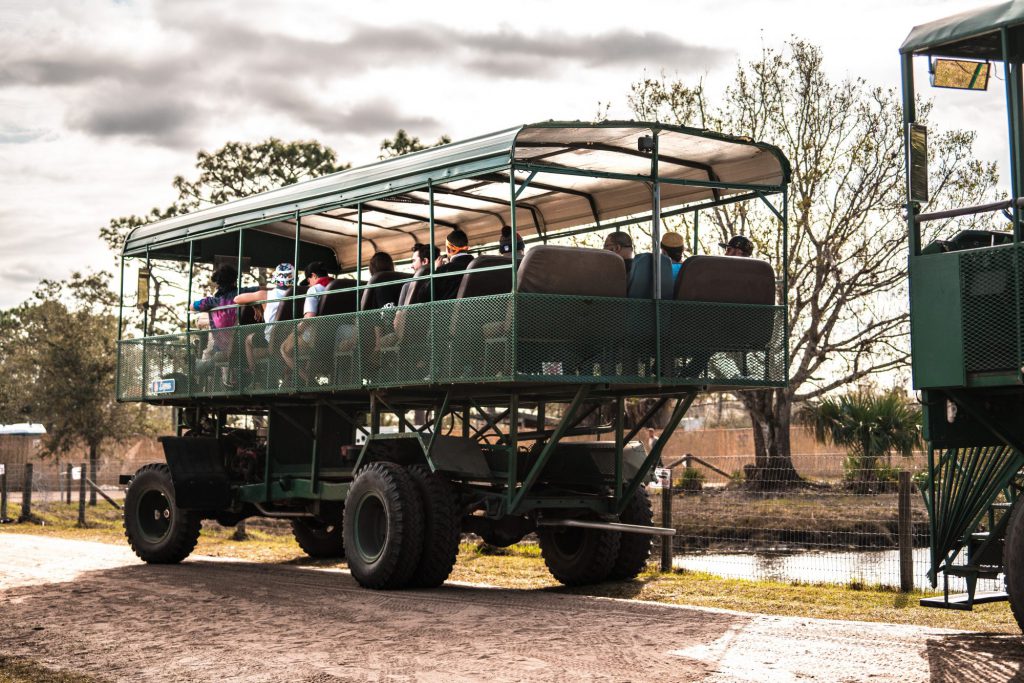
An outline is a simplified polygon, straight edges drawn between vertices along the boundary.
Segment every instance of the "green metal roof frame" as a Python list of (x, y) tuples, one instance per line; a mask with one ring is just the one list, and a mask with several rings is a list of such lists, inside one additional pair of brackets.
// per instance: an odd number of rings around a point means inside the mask
[[(598, 123), (550, 121), (520, 126), (347, 170), (240, 199), (199, 211), (135, 228), (126, 239), (123, 250), (125, 256), (175, 257), (180, 245), (276, 221), (287, 220), (337, 207), (354, 207), (359, 204), (426, 187), (429, 181), (436, 184), (508, 170), (513, 167), (517, 140), (523, 132), (538, 129), (634, 129), (641, 133), (663, 131), (764, 150), (777, 160), (781, 182), (777, 185), (745, 186), (741, 183), (701, 183), (717, 192), (718, 187), (753, 188), (766, 194), (780, 191), (790, 181), (791, 169), (788, 160), (778, 148), (768, 144), (700, 129), (651, 122), (611, 121)], [(636, 153), (623, 148), (622, 153)], [(604, 174), (612, 179), (616, 174)]]
[(900, 53), (933, 54), (955, 57), (1002, 60), (1002, 47), (1000, 41), (1000, 29), (1013, 29), (1024, 25), (1024, 0), (1007, 2), (958, 14), (915, 27), (907, 37), (900, 49)]

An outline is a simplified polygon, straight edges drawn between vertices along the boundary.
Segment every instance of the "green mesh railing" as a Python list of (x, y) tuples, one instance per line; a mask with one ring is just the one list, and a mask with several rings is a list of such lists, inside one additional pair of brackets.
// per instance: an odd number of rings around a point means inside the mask
[(273, 323), (121, 341), (119, 345), (119, 399), (124, 400), (333, 391), (432, 384), (525, 383), (591, 383), (658, 385), (784, 386), (786, 380), (784, 319), (782, 307), (531, 294), (504, 294)]
[(1021, 332), (1016, 298), (1019, 287), (1014, 261), (1015, 249), (1011, 246), (966, 251), (960, 254), (960, 278), (965, 369), (969, 372), (1011, 370), (1018, 367), (1018, 336)]

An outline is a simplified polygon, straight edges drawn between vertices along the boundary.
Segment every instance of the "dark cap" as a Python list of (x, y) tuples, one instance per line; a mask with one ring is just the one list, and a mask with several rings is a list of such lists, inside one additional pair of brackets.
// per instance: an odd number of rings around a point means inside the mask
[(723, 248), (736, 248), (748, 255), (752, 254), (755, 245), (746, 236), (738, 235), (733, 237), (726, 243), (719, 243), (719, 246)]

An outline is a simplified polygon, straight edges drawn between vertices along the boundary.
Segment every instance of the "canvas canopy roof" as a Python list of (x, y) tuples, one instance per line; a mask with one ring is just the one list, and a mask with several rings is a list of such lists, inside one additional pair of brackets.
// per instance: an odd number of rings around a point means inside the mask
[(1015, 0), (962, 13), (915, 27), (908, 36), (901, 48), (901, 53), (935, 54), (952, 57), (999, 60), (1003, 57), (999, 30), (1004, 27), (1018, 32), (1024, 24), (1024, 0)]
[(238, 230), (244, 226), (243, 252), (253, 265), (270, 266), (293, 257), (296, 211), (301, 213), (299, 264), (315, 259), (335, 261), (346, 271), (356, 266), (359, 208), (362, 204), (363, 262), (375, 251), (386, 251), (396, 257), (405, 257), (416, 242), (429, 242), (429, 178), (434, 192), (435, 243), (442, 244), (446, 233), (456, 226), (466, 231), (473, 246), (497, 242), (502, 226), (511, 224), (510, 168), (518, 189), (530, 179), (516, 199), (516, 226), (521, 237), (546, 236), (561, 230), (650, 212), (652, 203), (651, 183), (616, 175), (651, 176), (651, 153), (637, 151), (637, 138), (657, 131), (659, 142), (659, 177), (670, 180), (712, 182), (722, 187), (662, 184), (662, 210), (698, 201), (715, 201), (756, 187), (767, 193), (779, 191), (789, 180), (790, 166), (781, 151), (770, 145), (696, 129), (640, 122), (566, 123), (550, 122), (523, 126), (355, 168), (137, 228), (127, 237), (125, 255), (188, 259), (190, 241), (194, 241), (193, 257), (200, 262), (238, 253)]

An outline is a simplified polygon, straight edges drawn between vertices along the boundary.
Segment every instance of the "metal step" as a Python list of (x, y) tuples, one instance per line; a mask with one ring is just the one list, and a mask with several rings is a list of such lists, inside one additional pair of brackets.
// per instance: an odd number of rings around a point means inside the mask
[(963, 577), (969, 577), (973, 576), (977, 578), (988, 579), (996, 579), (1001, 572), (1002, 574), (1002, 568), (994, 565), (954, 565), (943, 568), (944, 573), (951, 575)]
[(948, 599), (942, 596), (923, 598), (919, 601), (920, 606), (925, 607), (969, 611), (976, 604), (1006, 601), (1008, 597), (1007, 593), (1000, 591), (980, 592), (975, 594), (972, 601), (970, 595), (966, 593), (949, 595)]

